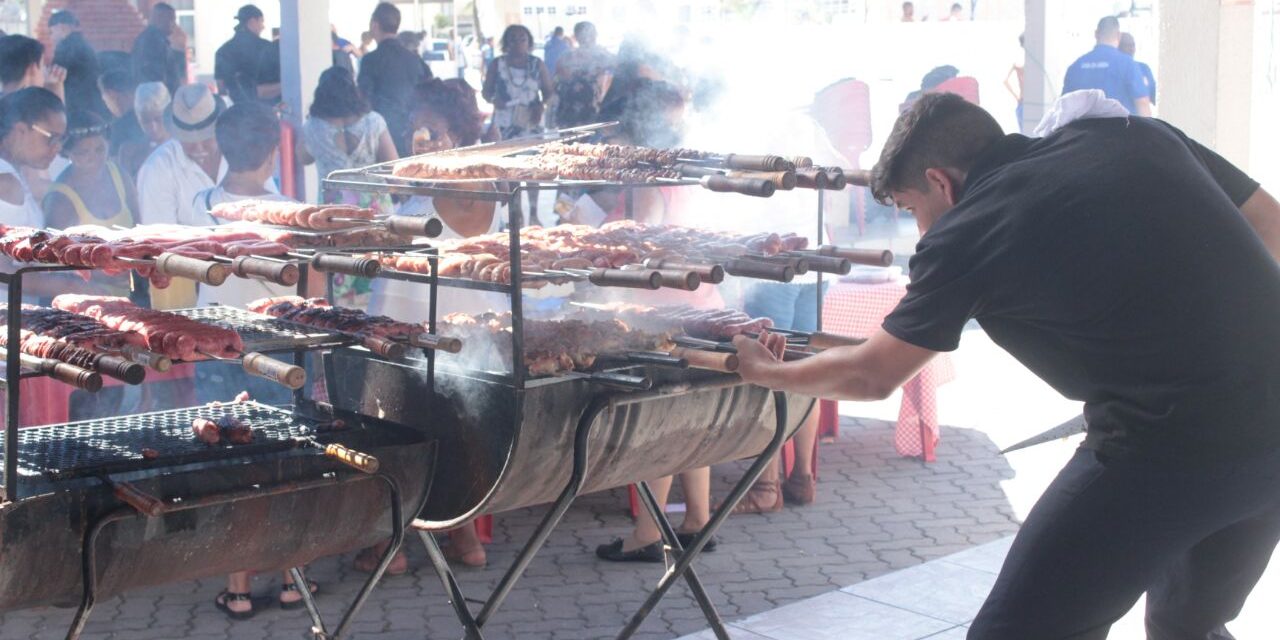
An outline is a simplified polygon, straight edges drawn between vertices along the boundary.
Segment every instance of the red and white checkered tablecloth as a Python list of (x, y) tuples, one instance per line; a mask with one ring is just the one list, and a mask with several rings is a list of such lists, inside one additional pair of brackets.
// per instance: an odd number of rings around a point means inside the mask
[[(936, 387), (955, 378), (954, 367), (948, 355), (943, 354), (933, 359), (924, 369), (903, 386), (903, 397), (895, 433), (895, 448), (902, 456), (921, 456), (927, 461), (934, 461), (934, 450), (939, 438), (939, 431), (936, 400)], [(827, 332), (860, 337), (869, 336), (880, 328), (883, 321), (906, 293), (906, 281), (869, 284), (845, 282), (836, 282), (829, 288), (824, 300), (822, 329)], [(835, 403), (824, 401), (823, 411), (835, 411)]]

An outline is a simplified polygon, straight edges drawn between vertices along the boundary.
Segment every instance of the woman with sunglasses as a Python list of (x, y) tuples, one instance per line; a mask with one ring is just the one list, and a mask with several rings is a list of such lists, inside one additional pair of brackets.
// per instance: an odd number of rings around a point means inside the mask
[(27, 181), (22, 174), (23, 170), (43, 171), (48, 169), (62, 147), (67, 127), (65, 112), (62, 102), (55, 94), (43, 88), (29, 87), (5, 95), (0, 101), (0, 225), (42, 227), (45, 223), (43, 212)]

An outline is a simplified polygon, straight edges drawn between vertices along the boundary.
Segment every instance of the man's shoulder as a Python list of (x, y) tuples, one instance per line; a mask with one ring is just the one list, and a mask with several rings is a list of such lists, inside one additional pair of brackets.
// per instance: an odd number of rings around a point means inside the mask
[(172, 139), (161, 144), (151, 151), (143, 163), (139, 171), (140, 180), (144, 172), (148, 173), (152, 171), (162, 170), (173, 165), (176, 160), (177, 154), (181, 148), (180, 143)]

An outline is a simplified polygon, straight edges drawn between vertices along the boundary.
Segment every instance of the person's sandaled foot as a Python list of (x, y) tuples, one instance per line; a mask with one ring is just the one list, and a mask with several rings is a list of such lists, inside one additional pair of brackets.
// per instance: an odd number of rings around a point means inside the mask
[[(295, 582), (288, 582), (281, 585), (281, 592), (279, 598), (279, 605), (281, 609), (288, 610), (295, 610), (305, 606), (302, 595), (298, 590), (298, 584)], [(313, 597), (320, 593), (319, 585), (315, 581), (307, 580), (307, 584)]]
[(221, 611), (229, 618), (233, 620), (247, 620), (253, 617), (256, 613), (250, 593), (234, 593), (223, 589), (214, 599), (215, 607)]
[(816, 499), (816, 477), (811, 474), (805, 474), (798, 472), (793, 472), (783, 484), (782, 491), (786, 501), (791, 503), (803, 505), (813, 503)]
[(664, 562), (664, 555), (661, 542), (656, 542), (628, 551), (624, 550), (624, 539), (618, 538), (610, 543), (598, 546), (596, 550), (597, 557), (604, 560), (615, 562), (637, 562), (660, 563)]
[[(382, 554), (387, 547), (380, 545), (363, 549), (358, 553), (353, 562), (353, 566), (356, 570), (366, 573), (371, 573), (376, 569)], [(398, 576), (407, 573), (409, 569), (407, 557), (402, 550), (398, 550), (391, 560), (384, 574), (390, 576)]]
[[(687, 549), (693, 544), (695, 538), (699, 532), (677, 532), (676, 535), (681, 547)], [(714, 552), (718, 545), (718, 539), (712, 535), (703, 546), (703, 552)]]
[(477, 543), (470, 548), (464, 548), (460, 545), (456, 546), (452, 543), (444, 550), (444, 554), (447, 560), (458, 563), (471, 568), (482, 568), (486, 566), (487, 562), (487, 555), (482, 543)]
[(733, 510), (732, 515), (770, 513), (781, 511), (783, 507), (783, 497), (779, 487), (779, 483), (775, 481), (757, 481)]

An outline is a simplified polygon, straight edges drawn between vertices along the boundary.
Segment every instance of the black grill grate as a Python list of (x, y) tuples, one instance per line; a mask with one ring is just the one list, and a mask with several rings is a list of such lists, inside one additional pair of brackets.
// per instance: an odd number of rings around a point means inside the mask
[(229, 306), (209, 306), (175, 311), (173, 312), (198, 321), (231, 329), (239, 333), (245, 345), (246, 351), (278, 351), (322, 345), (343, 344), (350, 342), (341, 335)]
[[(283, 450), (295, 447), (295, 438), (311, 436), (314, 432), (309, 426), (295, 419), (289, 411), (250, 401), (224, 404), (218, 407), (204, 406), (22, 429), (19, 433), (19, 474), (25, 476), (43, 476), (53, 480), (170, 465), (209, 461)], [(198, 417), (215, 419), (229, 414), (247, 422), (253, 429), (254, 443), (244, 445), (205, 445), (194, 438), (190, 423)], [(160, 455), (149, 461), (143, 457), (143, 449), (152, 449)]]

